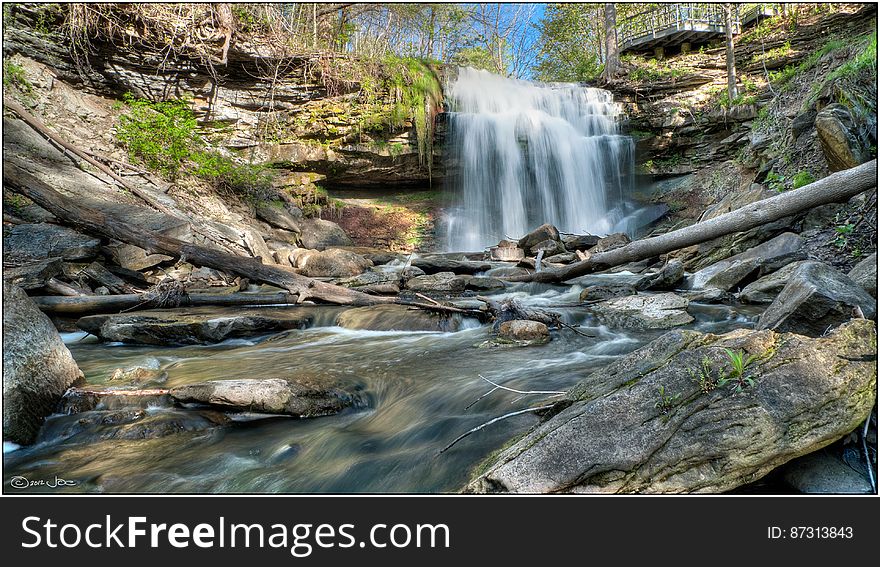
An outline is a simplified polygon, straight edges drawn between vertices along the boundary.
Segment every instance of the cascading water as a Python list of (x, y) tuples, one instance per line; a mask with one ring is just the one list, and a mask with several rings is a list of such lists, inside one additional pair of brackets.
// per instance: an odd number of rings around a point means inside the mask
[(542, 223), (551, 223), (563, 232), (603, 234), (627, 229), (622, 207), (623, 198), (632, 182), (634, 163), (634, 146), (631, 138), (619, 134), (616, 120), (619, 110), (608, 91), (571, 84), (543, 84), (505, 78), (483, 71), (463, 67), (448, 90), (451, 107), (448, 146), (452, 163), (458, 172), (452, 179), (454, 199), (446, 220), (446, 243), (451, 251), (475, 251), (496, 244), (503, 238), (519, 238)]

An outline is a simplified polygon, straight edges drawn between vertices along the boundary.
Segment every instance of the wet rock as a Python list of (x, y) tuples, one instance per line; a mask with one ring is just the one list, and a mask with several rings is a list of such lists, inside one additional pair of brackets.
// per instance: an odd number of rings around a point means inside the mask
[(322, 250), (329, 248), (341, 246), (350, 246), (354, 244), (351, 239), (338, 224), (322, 219), (305, 219), (300, 222), (301, 232), (299, 239), (303, 248)]
[(492, 268), (491, 264), (484, 262), (464, 260), (457, 260), (439, 256), (428, 256), (413, 259), (411, 265), (422, 270), (427, 274), (435, 274), (441, 272), (450, 272), (456, 274), (463, 274), (472, 275), (480, 272), (484, 272)]
[(601, 301), (615, 298), (635, 295), (638, 293), (633, 285), (624, 283), (613, 283), (611, 284), (602, 284), (589, 286), (582, 290), (579, 297), (581, 302), (586, 302)]
[(38, 289), (44, 287), (47, 281), (62, 272), (63, 266), (60, 257), (15, 267), (3, 269), (3, 279), (20, 288), (27, 290)]
[[(636, 351), (590, 374), (570, 391), (558, 411), (479, 467), (483, 472), (465, 488), (472, 492), (692, 493), (721, 493), (754, 481), (788, 461), (817, 450), (849, 433), (869, 416), (876, 397), (876, 335), (873, 322), (855, 319), (826, 337), (814, 339), (794, 334), (739, 330), (720, 336), (689, 331), (672, 331)], [(760, 357), (747, 369), (755, 384), (737, 392), (726, 386), (704, 393), (691, 374), (699, 371), (705, 357), (711, 368), (724, 370), (730, 366), (723, 347)]]
[(877, 298), (877, 285), (878, 281), (877, 268), (877, 253), (875, 252), (865, 258), (856, 265), (848, 274), (849, 278), (859, 285), (873, 297)]
[(705, 288), (707, 289), (688, 291), (683, 292), (679, 294), (692, 303), (701, 303), (708, 304), (727, 303), (732, 302), (735, 298), (733, 294), (716, 288)]
[(502, 289), (506, 286), (505, 282), (497, 278), (481, 276), (475, 276), (473, 277), (465, 277), (466, 285), (466, 289), (478, 291), (484, 291)]
[(125, 388), (88, 386), (81, 388), (71, 388), (66, 391), (61, 400), (58, 407), (58, 412), (64, 414), (75, 414), (98, 410), (142, 409), (162, 407), (170, 407), (173, 403), (166, 389), (135, 389)]
[(850, 278), (824, 263), (810, 261), (805, 262), (794, 271), (789, 281), (776, 298), (758, 319), (757, 329), (771, 329), (780, 332), (794, 332), (810, 336), (821, 336), (829, 329), (850, 320), (853, 316), (855, 307), (859, 307), (867, 319), (876, 319), (876, 300)]
[(565, 252), (565, 249), (559, 241), (555, 240), (550, 240), (548, 239), (533, 245), (530, 249), (531, 255), (536, 255), (541, 252), (543, 252), (545, 257), (548, 256), (553, 256)]
[(532, 247), (542, 242), (549, 240), (555, 242), (560, 242), (560, 235), (556, 227), (550, 224), (543, 224), (522, 238), (518, 242), (518, 247), (524, 250), (527, 256), (533, 256), (536, 254), (532, 252)]
[(691, 288), (703, 288), (712, 287), (728, 291), (734, 288), (742, 281), (752, 276), (760, 276), (774, 271), (792, 262), (806, 258), (806, 253), (803, 248), (805, 240), (800, 236), (793, 233), (784, 233), (772, 239), (748, 250), (702, 269), (691, 276), (689, 280)]
[(369, 252), (363, 254), (365, 258), (370, 260), (377, 266), (388, 264), (395, 261), (402, 262), (400, 263), (406, 262), (408, 255), (388, 252)]
[(872, 488), (867, 478), (854, 470), (850, 466), (823, 450), (808, 455), (792, 461), (784, 465), (783, 480), (791, 487), (801, 493), (808, 494), (860, 494), (873, 493)]
[(452, 272), (440, 272), (434, 274), (416, 277), (407, 281), (406, 288), (413, 291), (426, 292), (459, 293), (465, 290), (466, 286), (466, 280), (458, 276)]
[(53, 413), (64, 392), (75, 382), (82, 378), (82, 374), (67, 348), (49, 319), (21, 289), (4, 281), (3, 286), (3, 439), (20, 444), (28, 444), (33, 441), (45, 417)]
[(577, 256), (573, 253), (561, 253), (548, 257), (544, 258), (543, 261), (548, 263), (565, 264), (571, 263), (577, 259)]
[(497, 246), (490, 249), (490, 259), (497, 261), (504, 261), (517, 262), (525, 257), (525, 253), (522, 249), (518, 247), (517, 243), (509, 240), (502, 240)]
[(504, 278), (511, 277), (519, 277), (531, 275), (531, 270), (521, 267), (508, 266), (510, 267), (499, 267), (488, 270), (484, 273), (488, 277)]
[(84, 260), (95, 257), (100, 251), (100, 240), (59, 225), (42, 223), (38, 224), (19, 224), (4, 232), (3, 239), (3, 264), (13, 266), (32, 263), (51, 258), (59, 258), (70, 261)]
[(86, 412), (68, 416), (52, 417), (40, 433), (39, 441), (47, 443), (67, 442), (85, 444), (109, 440), (132, 440), (155, 439), (186, 432), (198, 432), (229, 424), (231, 420), (220, 412), (208, 410), (190, 410), (167, 408), (161, 410), (129, 407), (118, 409)]
[(630, 242), (630, 238), (624, 233), (615, 233), (602, 238), (601, 237), (596, 245), (589, 250), (592, 254), (609, 251), (624, 246)]
[(580, 249), (582, 251), (587, 250), (597, 245), (600, 239), (598, 236), (586, 234), (588, 235), (564, 235), (561, 239), (566, 250), (573, 252)]
[(151, 359), (141, 365), (115, 369), (109, 379), (112, 383), (142, 387), (146, 385), (155, 385), (164, 383), (167, 378), (167, 373), (161, 370), (159, 361), (156, 359)]
[(682, 263), (677, 260), (671, 260), (657, 272), (645, 276), (638, 280), (634, 285), (636, 289), (641, 291), (648, 290), (667, 290), (674, 289), (684, 276), (684, 268)]
[(339, 389), (325, 387), (311, 381), (277, 378), (275, 379), (251, 379), (215, 380), (173, 388), (170, 392), (171, 397), (182, 403), (196, 403), (208, 405), (225, 410), (288, 415), (306, 418), (330, 415), (337, 413), (355, 403), (352, 395)]
[(399, 285), (391, 283), (387, 283), (385, 284), (378, 284), (362, 286), (356, 289), (361, 292), (373, 295), (397, 295), (400, 293), (400, 289)]
[(81, 318), (76, 324), (79, 328), (104, 340), (138, 344), (165, 345), (216, 343), (230, 338), (251, 336), (307, 327), (312, 321), (312, 315), (294, 308), (236, 310), (234, 314), (221, 314), (211, 308), (190, 308), (170, 310), (148, 310), (127, 314), (94, 315)]
[(591, 305), (591, 309), (604, 324), (614, 327), (632, 329), (664, 329), (691, 323), (694, 319), (686, 310), (689, 304), (688, 300), (673, 293), (665, 293), (654, 295), (636, 295), (612, 299)]
[[(296, 233), (301, 233), (302, 231), (300, 224), (302, 220), (302, 211), (293, 207), (285, 207), (284, 203), (278, 202), (261, 202), (256, 207), (256, 216), (270, 225), (277, 228), (290, 231)], [(295, 211), (298, 215), (291, 212)]]
[(851, 113), (844, 105), (833, 103), (828, 105), (819, 112), (815, 120), (815, 125), (819, 140), (830, 171), (835, 172), (855, 167), (869, 159), (869, 153)]
[(744, 287), (737, 297), (742, 303), (757, 304), (770, 304), (782, 290), (788, 282), (793, 274), (799, 267), (805, 263), (804, 261), (790, 263), (774, 272), (760, 278)]
[(415, 309), (400, 305), (379, 305), (349, 309), (340, 314), (336, 320), (336, 325), (347, 329), (381, 331), (424, 331), (449, 332), (458, 330), (460, 326), (460, 319), (456, 317), (448, 317), (421, 309)]
[(306, 255), (297, 259), (297, 266), (303, 275), (310, 277), (349, 277), (359, 275), (373, 265), (371, 261), (358, 254), (345, 250), (333, 248), (324, 251)]
[(527, 345), (531, 345), (544, 344), (550, 341), (550, 335), (548, 327), (544, 324), (539, 322), (528, 320), (510, 320), (502, 323), (499, 328), (498, 333), (498, 338), (504, 340), (513, 341)]
[(394, 284), (398, 284), (401, 278), (398, 273), (390, 271), (386, 271), (368, 270), (363, 273), (353, 277), (338, 280), (336, 284), (347, 287), (356, 288), (368, 286)]

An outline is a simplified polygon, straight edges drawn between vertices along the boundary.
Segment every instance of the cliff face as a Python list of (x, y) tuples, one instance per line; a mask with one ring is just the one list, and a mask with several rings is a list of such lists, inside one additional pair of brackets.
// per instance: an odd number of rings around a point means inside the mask
[(371, 92), (372, 101), (365, 102), (365, 89), (357, 76), (345, 77), (347, 60), (317, 54), (277, 57), (264, 47), (245, 41), (230, 41), (224, 62), (186, 56), (166, 50), (145, 48), (143, 42), (93, 40), (78, 56), (55, 31), (60, 21), (47, 22), (47, 11), (38, 5), (16, 4), (8, 10), (3, 48), (5, 57), (20, 55), (48, 66), (56, 78), (86, 93), (118, 99), (126, 93), (149, 100), (189, 99), (202, 133), (210, 143), (249, 160), (293, 170), (313, 172), (325, 176), (325, 185), (371, 187), (388, 185), (425, 186), (442, 176), (439, 144), (432, 144), (438, 149), (420, 157), (415, 126), (407, 120), (393, 128), (376, 120), (377, 108), (385, 93)]

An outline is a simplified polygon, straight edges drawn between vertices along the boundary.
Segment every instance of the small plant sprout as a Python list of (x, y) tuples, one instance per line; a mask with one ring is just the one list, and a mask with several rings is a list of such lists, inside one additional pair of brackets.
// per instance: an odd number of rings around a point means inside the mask
[(666, 415), (672, 408), (674, 403), (680, 398), (681, 394), (667, 395), (665, 388), (662, 384), (659, 389), (660, 400), (655, 403), (655, 408), (659, 409), (661, 414)]
[(715, 379), (712, 375), (712, 370), (711, 361), (707, 356), (703, 356), (701, 367), (698, 372), (691, 369), (689, 371), (693, 380), (697, 383), (702, 393), (709, 393), (717, 388), (720, 378)]
[(746, 374), (746, 370), (758, 357), (751, 355), (747, 355), (742, 351), (735, 352), (730, 349), (725, 348), (724, 350), (728, 357), (730, 362), (731, 369), (725, 377), (717, 382), (718, 387), (731, 383), (733, 391), (740, 392), (747, 387), (754, 386), (754, 379), (750, 376)]

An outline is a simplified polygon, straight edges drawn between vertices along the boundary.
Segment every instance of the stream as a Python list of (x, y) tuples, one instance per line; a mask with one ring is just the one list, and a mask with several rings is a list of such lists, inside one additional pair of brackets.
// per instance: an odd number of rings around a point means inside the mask
[[(518, 390), (565, 391), (589, 373), (661, 335), (663, 331), (614, 330), (598, 324), (584, 307), (564, 307), (564, 320), (594, 337), (586, 337), (565, 329), (553, 331), (553, 341), (543, 346), (508, 348), (475, 348), (490, 337), (491, 327), (466, 319), (457, 332), (354, 331), (334, 326), (335, 316), (345, 308), (329, 306), (291, 306), (316, 312), (312, 328), (203, 346), (156, 347), (101, 343), (82, 332), (62, 335), (90, 385), (106, 385), (115, 368), (157, 364), (167, 375), (166, 388), (205, 380), (305, 376), (329, 381), (357, 394), (363, 402), (336, 415), (310, 419), (231, 414), (231, 423), (206, 429), (185, 427), (188, 412), (177, 408), (148, 408), (148, 415), (174, 411), (184, 416), (182, 431), (150, 439), (107, 439), (114, 426), (111, 422), (86, 431), (75, 427), (82, 414), (50, 416), (36, 445), (4, 448), (4, 482), (18, 475), (32, 480), (59, 477), (77, 484), (61, 487), (35, 486), (29, 491), (238, 493), (265, 492), (397, 492), (418, 493), (458, 491), (482, 459), (537, 422), (535, 415), (525, 414), (493, 424), (465, 438), (443, 454), (438, 453), (461, 434), (493, 418), (546, 401), (546, 396), (525, 396), (500, 390), (473, 403), (493, 387), (478, 376)], [(546, 308), (576, 304), (584, 285), (637, 278), (625, 273), (582, 277), (575, 286), (518, 284), (493, 297), (515, 296), (524, 304)], [(760, 309), (692, 304), (690, 310), (697, 320), (685, 327), (712, 333), (753, 327)]]

